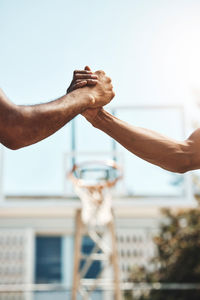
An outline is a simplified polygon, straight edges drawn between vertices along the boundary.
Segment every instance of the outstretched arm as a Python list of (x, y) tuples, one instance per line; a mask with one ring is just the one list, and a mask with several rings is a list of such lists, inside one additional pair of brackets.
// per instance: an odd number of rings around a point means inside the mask
[(149, 162), (172, 172), (184, 173), (190, 170), (199, 169), (200, 167), (200, 129), (197, 129), (187, 140), (180, 142), (150, 130), (129, 125), (125, 122), (120, 120), (102, 109), (88, 109), (83, 114), (87, 120), (91, 122), (93, 126), (101, 130), (106, 133), (117, 141), (123, 146), (137, 156)]
[(0, 90), (0, 143), (13, 150), (33, 144), (53, 134), (78, 114), (82, 113), (87, 108), (98, 107), (109, 103), (114, 96), (112, 89), (111, 80), (107, 77), (103, 71), (97, 71), (96, 74), (91, 74), (92, 72), (84, 70), (85, 73), (77, 75), (75, 72), (73, 81), (77, 89), (72, 92), (69, 86), (68, 94), (54, 101), (48, 103), (31, 106), (19, 106), (12, 103), (3, 92), (4, 91)]
[(4, 91), (0, 90), (0, 142), (9, 148), (15, 150), (38, 142), (51, 135), (63, 126), (78, 114), (82, 112), (85, 108), (90, 106), (91, 98), (87, 95), (78, 90), (75, 91), (49, 103), (31, 106), (18, 106), (12, 103), (3, 92)]

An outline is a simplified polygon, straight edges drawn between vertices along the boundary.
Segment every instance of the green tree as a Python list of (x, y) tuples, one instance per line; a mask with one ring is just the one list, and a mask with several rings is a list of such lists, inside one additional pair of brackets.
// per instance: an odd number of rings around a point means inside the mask
[[(157, 247), (157, 256), (152, 259), (151, 263), (153, 266), (153, 271), (151, 271), (147, 268), (134, 268), (130, 274), (130, 282), (139, 283), (139, 282), (152, 283), (158, 282), (163, 283), (182, 283), (200, 284), (200, 209), (193, 209), (188, 211), (179, 211), (178, 213), (174, 213), (168, 209), (163, 211), (165, 221), (161, 226), (159, 235), (154, 239)], [(141, 291), (140, 295), (134, 294), (127, 292), (124, 297), (128, 300), (134, 299), (143, 300), (200, 300), (200, 290), (196, 289), (192, 290), (150, 290), (149, 292)]]

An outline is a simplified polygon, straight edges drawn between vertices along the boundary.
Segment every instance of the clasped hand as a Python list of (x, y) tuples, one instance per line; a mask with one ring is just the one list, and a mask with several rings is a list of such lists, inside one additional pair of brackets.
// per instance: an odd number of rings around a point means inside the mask
[(112, 85), (111, 80), (105, 73), (104, 71), (97, 71), (93, 73), (87, 65), (84, 70), (78, 70), (74, 71), (72, 82), (67, 90), (67, 94), (77, 89), (82, 88), (84, 92), (85, 92), (92, 97), (92, 99), (91, 103), (82, 114), (87, 120), (91, 122), (95, 119), (97, 115), (104, 105), (108, 104), (113, 98), (115, 96)]

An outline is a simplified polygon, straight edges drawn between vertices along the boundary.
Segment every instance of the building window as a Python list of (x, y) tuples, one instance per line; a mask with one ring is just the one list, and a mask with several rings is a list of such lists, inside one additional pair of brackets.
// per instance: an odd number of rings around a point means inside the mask
[(36, 238), (36, 247), (35, 252), (36, 256), (35, 259), (36, 263), (35, 274), (35, 282), (38, 283), (60, 283), (62, 278), (61, 279), (62, 275), (61, 256), (62, 238), (60, 237), (51, 237), (41, 236)]
[[(91, 265), (85, 275), (84, 278), (96, 278), (98, 275), (101, 269), (101, 262), (99, 261), (93, 261)], [(94, 247), (94, 243), (88, 236), (84, 236), (82, 240), (82, 253), (86, 255), (89, 255), (92, 251)], [(86, 262), (85, 259), (82, 259), (80, 264), (80, 268), (81, 270), (84, 266)], [(102, 252), (99, 249), (98, 253)]]

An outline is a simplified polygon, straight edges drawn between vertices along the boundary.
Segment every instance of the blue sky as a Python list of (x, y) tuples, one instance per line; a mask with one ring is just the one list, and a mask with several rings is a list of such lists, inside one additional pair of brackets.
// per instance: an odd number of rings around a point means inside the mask
[[(112, 78), (116, 96), (111, 106), (126, 105), (154, 105), (183, 104), (188, 108), (195, 101), (199, 92), (200, 82), (199, 72), (200, 68), (200, 37), (199, 33), (200, 25), (200, 2), (192, 0), (170, 0), (166, 1), (154, 0), (127, 0), (123, 1), (115, 0), (76, 0), (72, 1), (64, 0), (0, 0), (0, 34), (1, 38), (0, 57), (0, 86), (15, 103), (22, 104), (33, 104), (45, 102), (63, 95), (71, 80), (73, 70), (89, 65), (93, 70), (102, 69)], [(5, 193), (61, 193), (63, 186), (63, 152), (70, 150), (70, 124), (53, 136), (38, 144), (16, 152), (5, 150), (4, 177)], [(163, 115), (156, 114), (157, 124), (150, 119), (154, 116), (140, 113), (133, 119), (127, 115), (127, 120), (133, 124), (151, 127), (174, 137), (181, 138), (180, 129), (180, 121), (176, 117), (168, 123), (170, 114), (167, 112), (163, 123)], [(158, 169), (138, 161), (136, 165), (140, 173), (155, 174), (153, 182), (149, 184), (154, 192), (160, 192), (161, 188), (157, 187), (155, 176), (160, 177)], [(102, 143), (108, 144), (110, 139), (91, 129), (79, 116), (78, 120), (97, 139), (101, 135)], [(166, 185), (167, 175), (161, 171), (163, 178), (162, 191)], [(141, 192), (144, 183), (138, 178), (137, 186)], [(92, 151), (93, 147), (90, 142), (87, 149)], [(135, 158), (129, 157), (133, 164)], [(78, 135), (83, 136), (80, 128)], [(87, 148), (87, 144), (82, 146)]]

